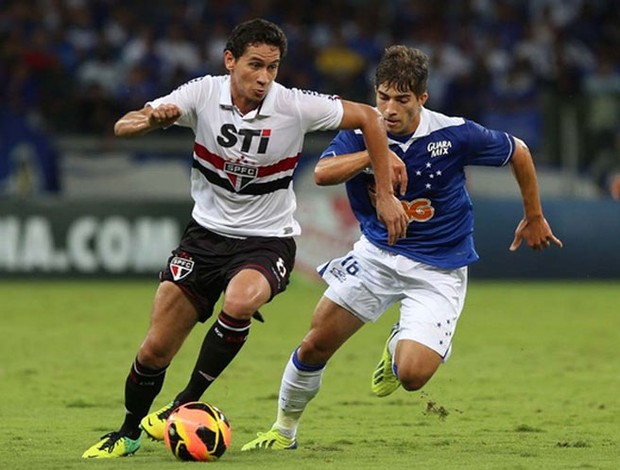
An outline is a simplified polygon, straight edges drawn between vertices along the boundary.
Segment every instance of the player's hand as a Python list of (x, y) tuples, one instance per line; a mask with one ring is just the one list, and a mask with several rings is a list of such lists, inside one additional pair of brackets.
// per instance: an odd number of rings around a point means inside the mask
[(562, 241), (554, 235), (547, 221), (542, 215), (531, 219), (522, 219), (516, 228), (514, 238), (509, 248), (510, 251), (516, 251), (520, 246), (523, 240), (526, 242), (527, 246), (535, 250), (543, 250), (551, 246), (552, 244), (561, 248), (563, 247)]
[(391, 151), (389, 152), (390, 160), (391, 175), (393, 187), (395, 192), (400, 192), (401, 196), (404, 196), (406, 192), (408, 183), (408, 178), (407, 169), (405, 164), (400, 157)]
[(388, 231), (388, 242), (391, 246), (396, 243), (398, 239), (404, 237), (406, 234), (408, 223), (408, 218), (400, 201), (392, 194), (388, 194), (381, 196), (377, 194), (376, 197), (376, 205), (377, 215), (379, 219), (386, 227)]
[(152, 110), (149, 116), (149, 124), (154, 127), (166, 128), (174, 124), (179, 117), (181, 117), (182, 113), (181, 109), (177, 106), (173, 104), (161, 104)]

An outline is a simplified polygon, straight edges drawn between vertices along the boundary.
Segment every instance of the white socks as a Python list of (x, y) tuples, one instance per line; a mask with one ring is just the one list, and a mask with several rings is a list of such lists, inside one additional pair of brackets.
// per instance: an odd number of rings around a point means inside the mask
[(323, 373), (325, 369), (325, 364), (319, 365), (308, 365), (302, 363), (297, 359), (297, 349), (290, 358), (286, 366), (283, 374), (280, 388), (277, 418), (273, 428), (275, 428), (283, 435), (291, 439), (295, 438), (299, 421), (304, 410), (308, 403), (315, 397), (319, 390), (321, 385)]

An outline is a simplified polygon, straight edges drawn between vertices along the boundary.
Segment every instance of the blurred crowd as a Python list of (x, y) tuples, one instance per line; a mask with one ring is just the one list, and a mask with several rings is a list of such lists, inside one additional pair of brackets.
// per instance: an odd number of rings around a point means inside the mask
[(579, 103), (580, 122), (589, 130), (593, 161), (600, 142), (620, 129), (620, 2), (616, 0), (436, 0), (432, 1), (378, 0), (148, 0), (0, 0), (0, 91), (4, 109), (2, 116), (29, 116), (54, 133), (110, 134), (114, 120), (126, 112), (198, 75), (223, 73), (222, 54), (225, 41), (232, 27), (245, 19), (264, 17), (281, 25), (289, 38), (289, 51), (277, 80), (286, 85), (339, 94), (344, 98), (372, 102), (372, 79), (377, 61), (387, 45), (401, 43), (420, 48), (431, 56), (428, 107), (450, 114), (462, 115), (492, 127), (504, 128), (525, 139), (535, 150), (543, 145), (543, 103)]

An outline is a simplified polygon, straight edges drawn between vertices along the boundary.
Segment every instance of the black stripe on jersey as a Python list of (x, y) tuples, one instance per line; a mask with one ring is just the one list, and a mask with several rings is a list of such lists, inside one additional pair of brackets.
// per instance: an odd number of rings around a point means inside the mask
[(192, 167), (198, 170), (209, 182), (227, 190), (233, 192), (240, 194), (255, 195), (262, 195), (271, 193), (283, 189), (287, 189), (290, 185), (292, 180), (292, 176), (287, 176), (283, 178), (264, 183), (249, 184), (238, 191), (236, 191), (229, 180), (220, 177), (219, 175), (203, 166), (194, 159)]

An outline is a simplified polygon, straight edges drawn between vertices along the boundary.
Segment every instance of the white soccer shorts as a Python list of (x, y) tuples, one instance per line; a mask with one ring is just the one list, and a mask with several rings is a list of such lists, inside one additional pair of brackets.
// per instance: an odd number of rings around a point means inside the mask
[(450, 354), (452, 338), (464, 304), (467, 286), (467, 267), (452, 269), (436, 268), (378, 248), (362, 236), (347, 255), (330, 261), (318, 267), (317, 270), (329, 285), (324, 295), (365, 322), (375, 322), (391, 306), (400, 300), (400, 330), (398, 339), (409, 339), (421, 343), (437, 352), (446, 360)]

